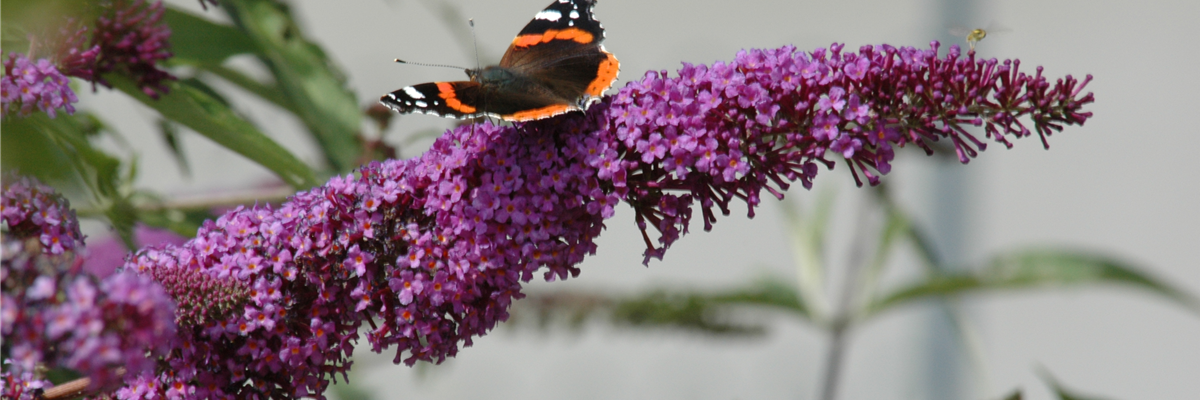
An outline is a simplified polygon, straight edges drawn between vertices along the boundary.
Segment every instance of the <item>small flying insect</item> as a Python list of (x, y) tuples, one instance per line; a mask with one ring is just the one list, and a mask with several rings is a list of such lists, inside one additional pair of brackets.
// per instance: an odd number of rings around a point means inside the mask
[(955, 27), (950, 29), (949, 33), (955, 36), (964, 37), (971, 51), (974, 51), (977, 43), (981, 41), (988, 36), (989, 33), (997, 33), (1010, 31), (1008, 29), (1000, 26), (994, 22), (988, 24), (988, 28), (980, 28), (970, 29), (963, 27)]
[(970, 47), (972, 51), (975, 49), (975, 44), (983, 39), (987, 36), (987, 31), (984, 29), (978, 28), (973, 30), (966, 35), (966, 40)]

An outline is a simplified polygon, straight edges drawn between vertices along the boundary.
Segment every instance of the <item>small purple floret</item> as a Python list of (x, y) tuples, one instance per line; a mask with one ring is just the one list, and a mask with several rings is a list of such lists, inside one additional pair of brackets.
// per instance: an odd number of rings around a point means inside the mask
[(70, 81), (48, 59), (40, 59), (35, 62), (18, 53), (10, 53), (3, 63), (4, 75), (0, 79), (0, 116), (7, 117), (10, 113), (20, 116), (25, 116), (36, 110), (44, 112), (53, 119), (60, 110), (72, 115), (75, 111), (74, 104), (79, 101), (69, 85)]

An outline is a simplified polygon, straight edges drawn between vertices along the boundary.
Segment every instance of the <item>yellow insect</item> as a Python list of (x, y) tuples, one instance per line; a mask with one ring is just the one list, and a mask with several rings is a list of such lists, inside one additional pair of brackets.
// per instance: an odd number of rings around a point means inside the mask
[(950, 34), (955, 36), (964, 37), (971, 51), (974, 51), (977, 43), (981, 41), (991, 33), (1007, 32), (1009, 29), (999, 26), (994, 22), (988, 24), (988, 28), (979, 28), (971, 29), (963, 27), (955, 27), (950, 29)]
[(984, 29), (978, 28), (973, 30), (966, 35), (966, 40), (972, 52), (975, 50), (975, 45), (987, 36), (987, 31)]

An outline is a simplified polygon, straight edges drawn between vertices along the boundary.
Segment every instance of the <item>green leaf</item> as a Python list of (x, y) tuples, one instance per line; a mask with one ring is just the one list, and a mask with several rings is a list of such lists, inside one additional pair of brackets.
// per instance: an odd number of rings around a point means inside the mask
[(810, 318), (810, 313), (801, 300), (800, 295), (794, 287), (783, 283), (788, 280), (775, 277), (765, 277), (743, 288), (718, 293), (711, 296), (712, 302), (719, 305), (748, 305), (765, 306), (779, 309), (804, 318)]
[(0, 129), (3, 133), (0, 137), (0, 163), (5, 171), (16, 171), (23, 175), (32, 176), (46, 183), (53, 183), (57, 186), (68, 185), (78, 187), (87, 185), (77, 170), (76, 160), (60, 147), (54, 139), (29, 117), (6, 116), (0, 124)]
[(177, 164), (185, 176), (191, 177), (190, 166), (187, 159), (186, 154), (183, 150), (179, 132), (178, 131), (177, 125), (165, 119), (159, 119), (158, 124), (160, 134), (168, 147)]
[(644, 328), (666, 327), (679, 328), (721, 335), (761, 335), (765, 329), (762, 325), (728, 322), (719, 314), (719, 308), (712, 299), (702, 294), (689, 292), (671, 292), (664, 290), (657, 290), (637, 297), (619, 300), (613, 310), (612, 321), (618, 325), (625, 325)]
[(236, 152), (276, 173), (285, 183), (297, 188), (309, 187), (316, 184), (313, 171), (284, 148), (261, 132), (253, 125), (239, 116), (225, 103), (203, 90), (177, 82), (166, 82), (170, 92), (156, 100), (149, 97), (127, 78), (116, 74), (111, 74), (106, 77), (115, 87), (161, 113), (165, 117), (189, 128), (225, 147)]
[(697, 330), (710, 333), (744, 335), (761, 333), (766, 328), (759, 324), (732, 321), (728, 317), (736, 307), (752, 306), (773, 308), (807, 320), (811, 317), (801, 301), (799, 294), (792, 286), (783, 284), (784, 280), (771, 277), (766, 277), (739, 289), (711, 292), (692, 290), (658, 289), (639, 295), (611, 301), (613, 305), (613, 321), (634, 326), (651, 327), (662, 326)]
[(1194, 297), (1126, 264), (1114, 259), (1091, 253), (1056, 250), (1026, 250), (996, 257), (988, 267), (978, 272), (951, 272), (931, 274), (926, 280), (900, 289), (881, 297), (866, 309), (865, 315), (876, 314), (900, 305), (929, 298), (970, 294), (987, 291), (1094, 284), (1113, 284), (1138, 288), (1176, 303), (1200, 314), (1200, 303)]
[(299, 114), (292, 103), (280, 90), (276, 85), (261, 83), (250, 77), (238, 71), (221, 66), (206, 66), (204, 70), (240, 87), (247, 91), (256, 95), (265, 100), (269, 101), (279, 107), (298, 115)]
[(130, 203), (128, 198), (122, 197), (118, 197), (110, 200), (109, 204), (104, 210), (104, 215), (127, 249), (135, 249), (139, 248), (139, 244), (135, 241), (134, 230), (138, 221), (138, 212), (132, 203)]
[(42, 135), (43, 139), (27, 137), (31, 142), (52, 147), (39, 149), (18, 147), (22, 152), (26, 151), (48, 155), (49, 159), (28, 161), (41, 164), (61, 162), (72, 169), (76, 175), (91, 192), (93, 198), (101, 202), (118, 196), (121, 177), (119, 173), (120, 160), (100, 150), (94, 148), (86, 136), (92, 126), (88, 123), (91, 117), (85, 113), (74, 115), (60, 115), (53, 119), (41, 112), (36, 112), (17, 121), (7, 121), (4, 125), (5, 136), (12, 134), (21, 135)]
[(285, 109), (297, 114), (291, 103), (274, 84), (261, 83), (241, 72), (223, 66), (223, 62), (230, 57), (241, 54), (254, 54), (259, 57), (256, 44), (248, 35), (235, 26), (219, 24), (181, 10), (168, 8), (165, 18), (173, 30), (172, 42), (177, 50), (175, 55), (168, 63), (194, 66), (213, 74)]
[(218, 66), (234, 55), (255, 53), (256, 48), (252, 40), (244, 33), (233, 26), (220, 24), (173, 7), (167, 7), (163, 18), (171, 29), (171, 48), (173, 56), (170, 62), (198, 66)]
[(237, 26), (251, 38), (261, 59), (271, 71), (280, 90), (292, 105), (291, 109), (304, 122), (320, 145), (325, 154), (326, 161), (337, 171), (348, 171), (356, 166), (361, 150), (357, 137), (361, 126), (362, 114), (355, 96), (346, 86), (342, 74), (319, 46), (307, 40), (285, 4), (267, 0), (224, 0), (222, 4)]
[(131, 246), (133, 239), (133, 227), (136, 222), (136, 214), (133, 207), (121, 193), (136, 176), (136, 164), (131, 165), (126, 176), (120, 174), (121, 161), (93, 147), (87, 137), (94, 134), (102, 125), (96, 117), (83, 112), (73, 115), (60, 115), (52, 120), (48, 115), (38, 112), (26, 117), (6, 120), (3, 126), (6, 140), (15, 138), (21, 145), (19, 153), (48, 156), (44, 159), (24, 160), (22, 154), (17, 161), (31, 168), (21, 168), (22, 173), (30, 173), (41, 178), (37, 172), (42, 170), (39, 165), (60, 164), (60, 168), (67, 168), (82, 182), (103, 215), (125, 243)]

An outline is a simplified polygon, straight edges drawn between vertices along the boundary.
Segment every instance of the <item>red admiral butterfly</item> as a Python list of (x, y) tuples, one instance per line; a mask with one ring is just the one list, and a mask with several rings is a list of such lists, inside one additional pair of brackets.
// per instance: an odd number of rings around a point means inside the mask
[(466, 69), (470, 81), (434, 82), (405, 87), (381, 97), (381, 103), (401, 113), (416, 112), (460, 119), (489, 116), (511, 121), (525, 121), (541, 119), (576, 110), (582, 110), (599, 98), (615, 81), (619, 71), (619, 63), (613, 54), (606, 51), (600, 42), (604, 40), (604, 30), (592, 13), (594, 0), (557, 0), (534, 17), (514, 39), (497, 66), (489, 66), (480, 70)]

